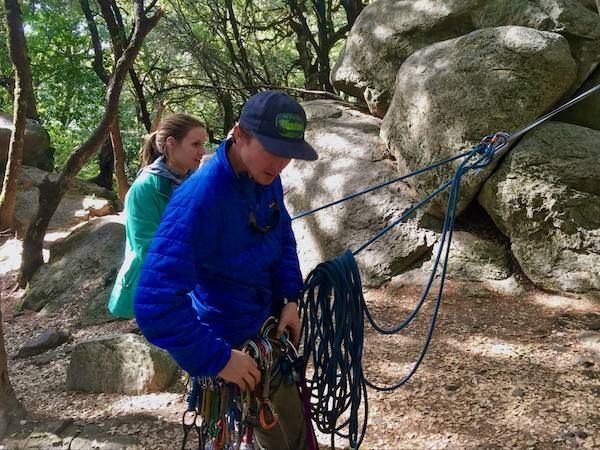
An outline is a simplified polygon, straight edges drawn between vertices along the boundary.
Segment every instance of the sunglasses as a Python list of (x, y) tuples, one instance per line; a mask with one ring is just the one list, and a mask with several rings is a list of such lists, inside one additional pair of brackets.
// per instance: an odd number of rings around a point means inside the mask
[(278, 202), (275, 199), (268, 207), (272, 210), (266, 223), (267, 224), (262, 225), (258, 224), (255, 214), (253, 210), (249, 208), (249, 219), (250, 227), (254, 230), (264, 234), (268, 233), (277, 226), (280, 220), (280, 210)]

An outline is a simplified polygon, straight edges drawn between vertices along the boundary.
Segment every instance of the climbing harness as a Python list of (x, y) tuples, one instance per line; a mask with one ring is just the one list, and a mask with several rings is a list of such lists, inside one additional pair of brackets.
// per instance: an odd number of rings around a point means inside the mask
[[(479, 172), (497, 158), (501, 157), (526, 133), (600, 89), (597, 85), (512, 134), (500, 132), (486, 137), (470, 150), (402, 176), (368, 188), (314, 209), (295, 215), (292, 220), (298, 219), (397, 182), (431, 170), (454, 161), (461, 160), (452, 177), (354, 251), (347, 251), (335, 259), (321, 263), (308, 275), (299, 306), (302, 318), (301, 339), (305, 362), (312, 370), (306, 380), (305, 403), (310, 409), (311, 417), (319, 430), (331, 435), (331, 447), (334, 448), (334, 436), (348, 439), (351, 448), (359, 449), (365, 435), (368, 418), (367, 387), (380, 391), (392, 391), (406, 383), (414, 374), (425, 357), (432, 338), (442, 298), (460, 191), (461, 178), (469, 171)], [(439, 194), (449, 189), (449, 195), (438, 249), (430, 276), (420, 298), (412, 312), (400, 323), (391, 327), (384, 327), (375, 321), (362, 294), (362, 284), (358, 267), (354, 257)], [(397, 382), (387, 386), (381, 386), (366, 379), (363, 372), (362, 359), (365, 321), (369, 323), (377, 332), (386, 335), (396, 334), (411, 324), (416, 317), (432, 289), (439, 272), (439, 282), (425, 342), (411, 370)]]
[[(303, 360), (294, 346), (285, 334), (277, 341), (274, 337), (278, 320), (271, 316), (260, 329), (259, 336), (245, 341), (240, 349), (255, 359), (261, 374), (261, 381), (254, 391), (241, 392), (236, 384), (225, 381), (218, 376), (208, 377), (190, 377), (188, 384), (187, 410), (183, 413), (182, 424), (184, 434), (181, 449), (185, 450), (191, 430), (195, 430), (198, 440), (197, 449), (202, 450), (254, 450), (254, 429), (258, 427), (268, 431), (279, 424), (278, 414), (270, 399), (270, 391), (273, 387), (275, 378), (286, 384), (295, 384), (299, 379), (299, 373), (303, 371)], [(278, 345), (279, 362), (274, 359), (274, 345)]]

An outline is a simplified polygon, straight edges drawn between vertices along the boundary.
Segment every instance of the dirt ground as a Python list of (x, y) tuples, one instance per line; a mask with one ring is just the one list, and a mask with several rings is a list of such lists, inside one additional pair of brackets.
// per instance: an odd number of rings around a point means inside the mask
[[(406, 385), (392, 393), (369, 392), (369, 425), (362, 449), (600, 449), (600, 356), (583, 345), (582, 337), (600, 329), (600, 301), (586, 298), (557, 296), (531, 289), (517, 297), (502, 296), (486, 289), (480, 284), (448, 282), (432, 344), (422, 366)], [(138, 396), (107, 394), (88, 394), (64, 391), (70, 350), (76, 343), (92, 337), (131, 330), (133, 322), (123, 321), (82, 328), (75, 327), (83, 305), (69, 305), (58, 315), (41, 316), (31, 311), (15, 316), (14, 307), (21, 292), (13, 289), (14, 280), (6, 275), (2, 282), (4, 329), (12, 383), (29, 416), (0, 448), (35, 448), (35, 433), (54, 428), (57, 434), (68, 425), (94, 431), (100, 436), (128, 437), (146, 449), (173, 449), (181, 446), (180, 416), (185, 408), (182, 389), (178, 382), (170, 392)], [(380, 384), (389, 384), (400, 378), (410, 369), (423, 342), (428, 325), (432, 301), (428, 302), (417, 324), (396, 337), (383, 337), (367, 329), (364, 365), (367, 378)], [(375, 316), (385, 324), (399, 323), (412, 309), (421, 293), (417, 286), (399, 289), (383, 288), (366, 292), (366, 298)], [(69, 328), (75, 340), (46, 354), (25, 359), (12, 359), (24, 342), (51, 328)], [(70, 448), (124, 448), (106, 445), (103, 439), (71, 441)], [(63, 449), (64, 442), (57, 440), (50, 447)], [(329, 443), (327, 436), (319, 436), (323, 446)]]

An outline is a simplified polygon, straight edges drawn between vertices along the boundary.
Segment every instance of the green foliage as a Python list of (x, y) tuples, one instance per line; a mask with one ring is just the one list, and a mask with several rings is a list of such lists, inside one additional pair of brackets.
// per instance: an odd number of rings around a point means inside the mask
[[(77, 2), (69, 2), (69, 7), (65, 8), (65, 2), (45, 2), (33, 3), (32, 7), (23, 11), (26, 33), (39, 113), (50, 134), (55, 152), (56, 167), (60, 167), (75, 147), (85, 140), (97, 124), (102, 114), (105, 88), (91, 68), (90, 40), (85, 22)], [(83, 175), (93, 171), (93, 167), (85, 167)]]
[[(329, 2), (310, 1), (248, 0), (163, 0), (166, 16), (148, 37), (136, 61), (135, 69), (142, 83), (149, 111), (153, 114), (160, 101), (168, 104), (165, 114), (183, 111), (199, 116), (207, 125), (212, 142), (209, 146), (214, 148), (233, 124), (244, 101), (255, 92), (266, 87), (311, 88), (315, 80), (307, 80), (307, 70), (316, 73), (323, 62), (318, 60), (316, 44), (323, 45), (330, 60), (334, 60), (342, 47), (346, 22), (345, 5), (352, 2), (333, 1)], [(59, 168), (72, 151), (90, 135), (103, 114), (106, 88), (93, 69), (94, 54), (89, 31), (79, 0), (32, 0), (22, 4), (26, 35), (34, 80), (34, 87), (39, 114), (51, 137), (56, 153), (56, 164)], [(140, 105), (130, 82), (121, 94), (120, 121), (129, 178), (133, 178), (139, 166), (137, 153), (146, 131), (139, 118)], [(104, 67), (110, 73), (114, 64), (114, 55), (109, 35), (95, 0), (90, 0), (103, 48)], [(314, 39), (304, 36), (309, 64), (302, 64), (298, 46), (302, 38), (298, 31), (301, 18), (291, 4), (298, 4)], [(13, 76), (4, 38), (0, 44), (0, 80)], [(131, 2), (117, 0), (128, 34), (131, 26)], [(6, 88), (0, 87), (0, 109), (11, 112), (12, 108), (11, 96)], [(90, 179), (98, 173), (97, 161), (90, 161), (79, 176)], [(320, 42), (319, 27), (327, 30), (329, 42)], [(326, 4), (328, 8), (323, 16), (316, 16), (316, 10)]]

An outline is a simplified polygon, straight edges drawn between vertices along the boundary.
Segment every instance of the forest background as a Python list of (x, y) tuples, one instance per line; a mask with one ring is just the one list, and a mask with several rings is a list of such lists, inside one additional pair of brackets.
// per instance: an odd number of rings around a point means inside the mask
[[(314, 91), (335, 92), (329, 80), (330, 70), (356, 17), (368, 2), (352, 1), (218, 1), (168, 0), (160, 3), (166, 13), (145, 40), (121, 94), (118, 122), (123, 143), (127, 179), (131, 182), (139, 167), (137, 151), (157, 112), (184, 111), (199, 117), (207, 124), (210, 149), (217, 145), (234, 123), (241, 106), (248, 97), (263, 88), (283, 88), (303, 98), (318, 96)], [(114, 0), (33, 0), (20, 3), (30, 61), (36, 114), (28, 114), (29, 118), (38, 119), (49, 132), (54, 150), (55, 167), (60, 168), (75, 147), (87, 138), (100, 121), (105, 109), (106, 84), (115, 60), (130, 36), (134, 20), (130, 2)], [(8, 52), (5, 20), (2, 20), (0, 53), (0, 111), (11, 112), (13, 107), (14, 71)], [(85, 164), (79, 176), (109, 187), (112, 182), (112, 151), (109, 140), (97, 157)]]

